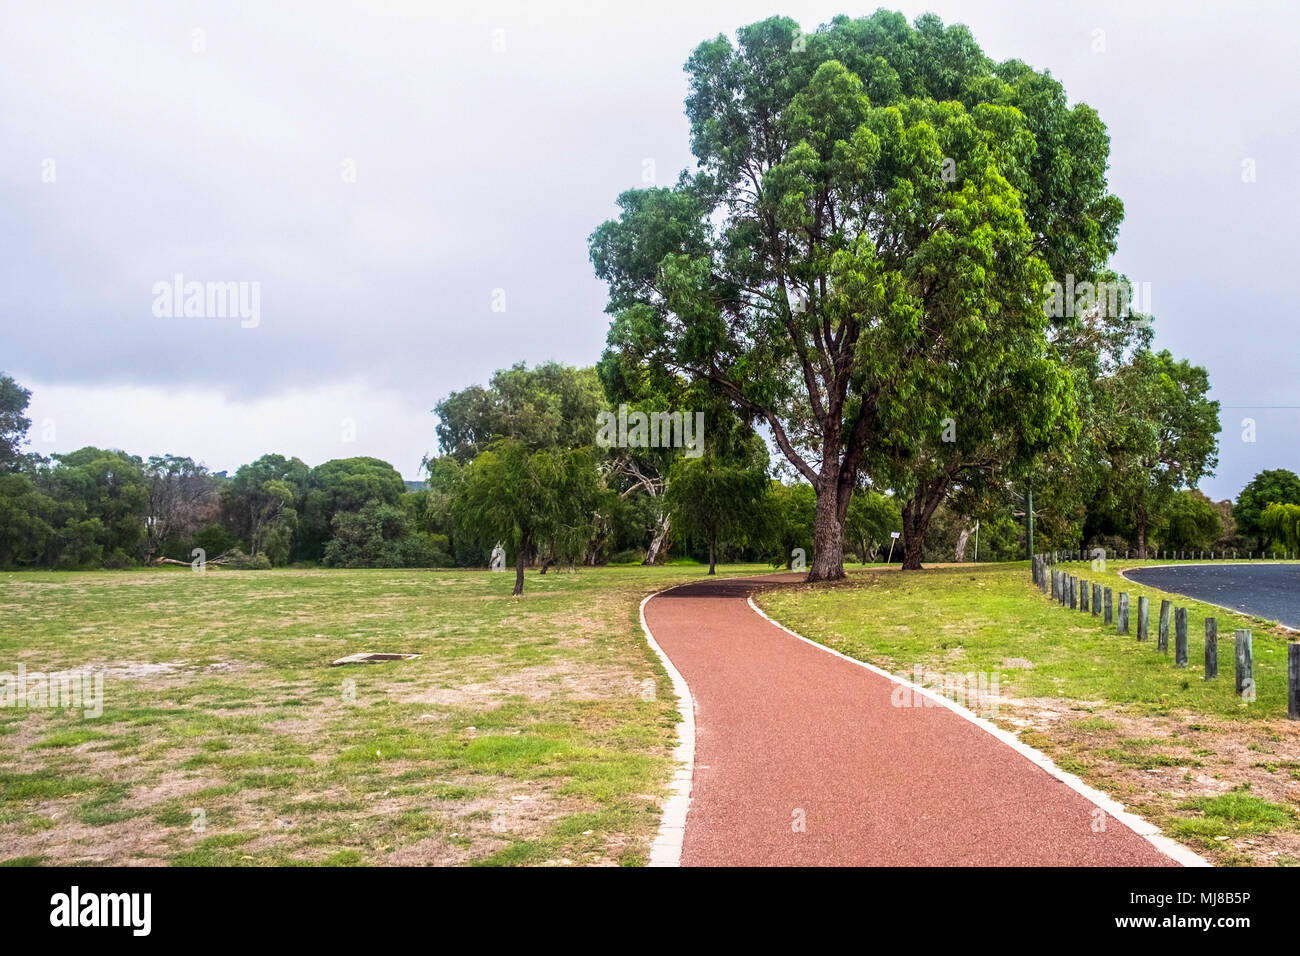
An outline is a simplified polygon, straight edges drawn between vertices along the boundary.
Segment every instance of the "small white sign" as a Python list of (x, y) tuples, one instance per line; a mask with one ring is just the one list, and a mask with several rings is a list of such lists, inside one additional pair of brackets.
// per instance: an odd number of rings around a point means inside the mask
[(896, 531), (891, 533), (891, 539), (899, 539), (901, 536), (901, 532)]

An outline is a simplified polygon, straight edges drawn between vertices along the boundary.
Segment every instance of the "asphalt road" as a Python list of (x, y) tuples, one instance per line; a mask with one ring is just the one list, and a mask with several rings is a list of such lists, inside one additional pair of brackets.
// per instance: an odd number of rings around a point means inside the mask
[(677, 587), (653, 598), (644, 606), (648, 628), (688, 684), (696, 705), (695, 766), (681, 859), (683, 865), (1049, 865), (1169, 866), (1174, 862), (1142, 837), (991, 734), (945, 708), (898, 702), (897, 683), (802, 641), (753, 612), (745, 598), (761, 583), (754, 579), (725, 579)]
[(1279, 622), (1291, 627), (1300, 628), (1300, 564), (1225, 564), (1145, 567), (1126, 571), (1125, 576), (1138, 583)]

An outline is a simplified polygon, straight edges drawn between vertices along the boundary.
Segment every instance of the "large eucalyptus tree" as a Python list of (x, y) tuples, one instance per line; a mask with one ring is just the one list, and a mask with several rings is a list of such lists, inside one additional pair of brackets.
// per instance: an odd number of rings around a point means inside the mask
[[(1093, 110), (1068, 106), (1059, 83), (1017, 61), (993, 65), (963, 26), (946, 27), (930, 14), (909, 25), (902, 15), (882, 11), (861, 20), (840, 17), (807, 36), (788, 18), (773, 18), (700, 45), (687, 62), (692, 148), (700, 168), (670, 189), (634, 190), (619, 196), (620, 216), (600, 226), (590, 239), (593, 264), (610, 289), (608, 351), (705, 381), (750, 421), (764, 423), (781, 452), (818, 493), (811, 581), (842, 577), (843, 521), (868, 448), (894, 451), (894, 460), (905, 460), (967, 396), (989, 365), (1014, 358), (1005, 388), (1048, 388), (1047, 411), (1067, 419), (1073, 414), (1050, 367), (1044, 285), (1050, 276), (1090, 276), (1111, 253), (1123, 208), (1105, 189), (1108, 137)], [(985, 410), (1008, 409), (1014, 420), (988, 423), (999, 439), (1023, 424), (1019, 407), (1010, 399)]]

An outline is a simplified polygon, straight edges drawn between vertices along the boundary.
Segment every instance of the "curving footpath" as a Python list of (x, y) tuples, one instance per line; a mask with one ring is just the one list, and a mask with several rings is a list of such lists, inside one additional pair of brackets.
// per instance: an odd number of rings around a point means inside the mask
[[(1205, 862), (1098, 792), (1091, 790), (1003, 731), (948, 706), (895, 706), (899, 681), (803, 639), (766, 618), (747, 599), (757, 589), (782, 577), (693, 582), (648, 598), (641, 611), (651, 642), (666, 658), (685, 712), (694, 709), (693, 767), (678, 775), (682, 793), (668, 804), (653, 863), (692, 865), (1089, 865), (1164, 866)], [(678, 755), (690, 756), (692, 742), (685, 738)], [(689, 718), (683, 722), (684, 739), (692, 730)]]

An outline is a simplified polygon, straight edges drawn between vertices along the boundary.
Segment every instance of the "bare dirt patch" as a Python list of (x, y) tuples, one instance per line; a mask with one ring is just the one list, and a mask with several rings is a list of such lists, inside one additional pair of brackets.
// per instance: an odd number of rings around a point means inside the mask
[(535, 666), (498, 674), (490, 681), (470, 683), (454, 687), (426, 689), (417, 694), (400, 698), (402, 702), (451, 707), (486, 708), (518, 694), (532, 700), (543, 700), (558, 696), (573, 700), (598, 700), (640, 693), (640, 683), (626, 668), (592, 665), (577, 669), (563, 663)]
[[(1180, 805), (1199, 797), (1214, 797), (1245, 788), (1250, 795), (1296, 810), (1300, 805), (1300, 725), (1286, 720), (1247, 723), (1197, 714), (1133, 715), (1099, 702), (1073, 701), (1057, 698), (1001, 699), (998, 723), (1027, 737), (1030, 743), (1091, 784), (1106, 791), (1168, 832), (1177, 821), (1201, 815)], [(1300, 830), (1293, 826), (1217, 840), (1186, 842), (1191, 849), (1217, 864), (1273, 865), (1300, 862)]]

